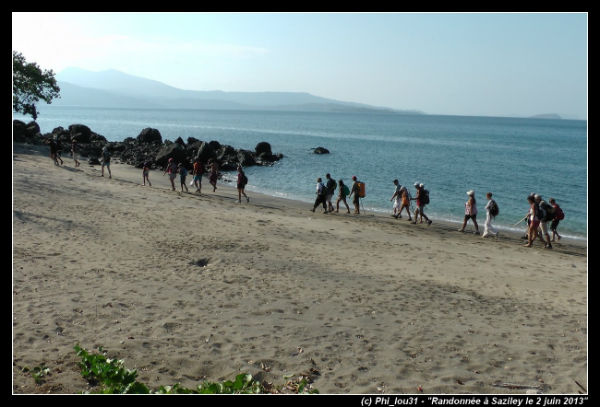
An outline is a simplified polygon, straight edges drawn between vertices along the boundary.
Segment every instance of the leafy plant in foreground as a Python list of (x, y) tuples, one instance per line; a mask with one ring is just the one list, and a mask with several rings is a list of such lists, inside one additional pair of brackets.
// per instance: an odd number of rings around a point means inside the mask
[[(160, 386), (155, 392), (151, 392), (147, 386), (136, 381), (137, 373), (136, 369), (125, 369), (123, 360), (108, 359), (103, 353), (102, 346), (98, 349), (100, 353), (91, 353), (77, 345), (74, 348), (82, 360), (79, 364), (82, 376), (92, 384), (102, 383), (101, 393), (138, 394), (146, 394), (150, 393), (161, 394), (243, 394), (276, 393), (280, 391), (271, 387), (267, 388), (253, 378), (251, 374), (244, 373), (237, 375), (234, 381), (229, 380), (221, 382), (203, 382), (194, 389), (190, 389), (182, 386), (178, 383), (171, 386)], [(287, 392), (292, 391), (296, 393), (318, 393), (317, 389), (307, 391), (308, 381), (303, 377), (299, 382), (290, 381), (284, 386)]]

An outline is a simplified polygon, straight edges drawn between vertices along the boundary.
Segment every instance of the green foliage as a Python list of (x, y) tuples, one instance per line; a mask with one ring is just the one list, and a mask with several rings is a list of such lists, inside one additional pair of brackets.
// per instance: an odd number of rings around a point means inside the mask
[[(99, 382), (104, 386), (100, 393), (115, 394), (145, 394), (149, 393), (149, 389), (144, 385), (136, 381), (137, 373), (135, 369), (126, 369), (122, 360), (109, 359), (103, 353), (91, 353), (77, 345), (74, 348), (79, 356), (82, 360), (79, 364), (82, 376), (90, 382)], [(103, 351), (100, 346), (99, 351)]]
[[(267, 389), (259, 382), (255, 380), (250, 374), (244, 373), (237, 375), (234, 381), (229, 380), (221, 382), (203, 382), (194, 389), (185, 388), (178, 383), (172, 386), (161, 386), (153, 392), (145, 385), (136, 381), (137, 371), (124, 368), (123, 360), (108, 359), (103, 353), (102, 346), (98, 349), (100, 353), (91, 353), (77, 345), (73, 348), (82, 360), (79, 364), (82, 376), (92, 384), (101, 383), (102, 387), (99, 393), (112, 394), (116, 393), (123, 394), (146, 394), (150, 393), (161, 394), (245, 394), (276, 393), (277, 389)], [(303, 379), (298, 383), (287, 382), (286, 388), (297, 393), (304, 393), (308, 384), (307, 379)], [(317, 389), (306, 392), (310, 394), (318, 393)]]
[(43, 70), (35, 63), (28, 63), (23, 55), (17, 51), (13, 51), (13, 111), (27, 115), (31, 115), (35, 121), (39, 113), (35, 106), (41, 99), (47, 103), (51, 103), (52, 99), (60, 97), (60, 89), (57, 83), (52, 70)]
[(22, 369), (23, 372), (30, 372), (36, 383), (37, 384), (41, 384), (43, 381), (43, 377), (50, 375), (50, 369), (43, 364), (38, 366), (37, 366), (30, 370), (27, 366)]

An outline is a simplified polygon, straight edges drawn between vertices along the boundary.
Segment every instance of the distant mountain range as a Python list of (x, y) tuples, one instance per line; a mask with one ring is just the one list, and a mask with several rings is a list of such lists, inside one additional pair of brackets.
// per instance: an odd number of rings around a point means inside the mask
[(357, 103), (340, 101), (316, 96), (301, 92), (235, 92), (213, 91), (196, 91), (179, 89), (160, 82), (131, 75), (115, 70), (95, 72), (76, 68), (68, 68), (55, 75), (61, 90), (61, 98), (53, 100), (52, 105), (65, 106), (135, 108), (201, 109), (238, 110), (270, 110), (293, 111), (334, 112), (364, 112), (396, 114), (425, 114), (415, 110), (400, 110)]

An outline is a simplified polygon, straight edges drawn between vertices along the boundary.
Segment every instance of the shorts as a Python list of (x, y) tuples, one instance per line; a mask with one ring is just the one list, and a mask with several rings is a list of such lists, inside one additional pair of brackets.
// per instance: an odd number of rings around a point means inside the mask
[(468, 215), (466, 214), (464, 218), (465, 220), (474, 219), (472, 220), (476, 221), (476, 218), (477, 214), (472, 215)]
[(104, 162), (103, 161), (102, 166), (110, 167), (110, 161), (106, 161), (108, 162)]
[(201, 183), (202, 179), (202, 176), (200, 175), (195, 175), (194, 178), (195, 183), (197, 181), (199, 183)]
[(547, 234), (548, 232), (547, 221), (540, 221), (540, 225), (543, 234)]
[(550, 228), (552, 231), (556, 231), (556, 229), (560, 221), (561, 220), (556, 219), (552, 221)]
[(538, 220), (534, 220), (530, 222), (530, 229), (537, 230), (540, 224), (540, 221)]
[(183, 184), (185, 184), (186, 180), (186, 176), (181, 176), (180, 178), (180, 182)]
[(333, 197), (333, 194), (327, 194), (326, 197), (326, 201), (329, 202), (330, 202)]
[(175, 179), (177, 174), (176, 173), (172, 173), (170, 174), (169, 175), (170, 179), (173, 180)]

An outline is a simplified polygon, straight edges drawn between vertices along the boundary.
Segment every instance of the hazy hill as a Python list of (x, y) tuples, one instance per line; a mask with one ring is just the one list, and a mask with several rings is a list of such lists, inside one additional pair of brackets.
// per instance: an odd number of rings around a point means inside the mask
[(402, 111), (356, 103), (339, 101), (320, 97), (302, 92), (238, 92), (210, 91), (195, 91), (179, 89), (160, 82), (139, 77), (112, 70), (94, 72), (76, 68), (67, 68), (56, 75), (61, 91), (61, 97), (52, 103), (58, 105), (101, 107), (148, 108), (220, 109), (253, 110), (263, 109), (293, 111), (381, 112), (403, 114), (423, 114), (417, 111)]

